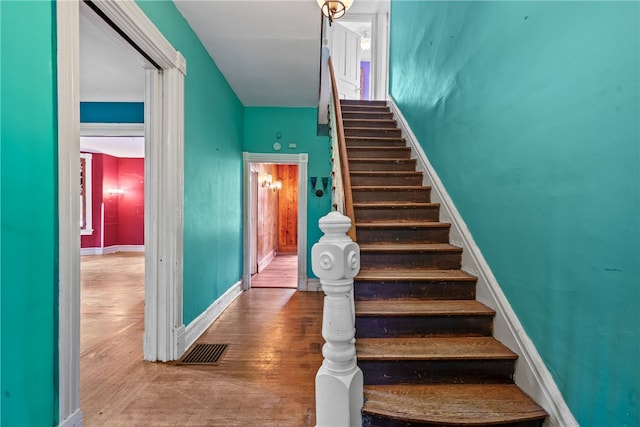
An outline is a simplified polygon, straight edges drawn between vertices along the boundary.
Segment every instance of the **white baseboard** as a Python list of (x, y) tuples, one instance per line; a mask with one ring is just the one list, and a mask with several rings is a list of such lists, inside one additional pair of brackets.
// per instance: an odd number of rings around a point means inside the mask
[(534, 345), (526, 333), (462, 218), (436, 172), (392, 97), (389, 96), (389, 103), (396, 119), (417, 160), (419, 170), (424, 173), (424, 184), (431, 186), (432, 201), (441, 204), (440, 221), (451, 223), (451, 243), (463, 247), (462, 269), (477, 276), (477, 299), (496, 311), (494, 322), (494, 336), (519, 355), (515, 375), (515, 383), (548, 412), (549, 416), (544, 426), (563, 427), (579, 426), (565, 402), (556, 384)]
[(276, 256), (276, 250), (274, 249), (261, 260), (258, 263), (258, 273), (262, 272)]
[(81, 409), (77, 409), (77, 410), (64, 420), (60, 421), (59, 427), (82, 427), (83, 423), (83, 417)]
[(193, 345), (196, 341), (206, 330), (222, 313), (243, 291), (243, 285), (242, 281), (238, 281), (233, 285), (222, 295), (215, 301), (201, 314), (187, 325), (186, 328), (178, 333), (178, 358), (182, 356), (187, 349)]
[(298, 290), (303, 291), (320, 292), (322, 291), (322, 287), (319, 279), (315, 278), (307, 278), (306, 282), (300, 286), (299, 284)]
[(145, 252), (145, 245), (112, 245), (114, 246), (103, 247), (81, 248), (81, 255), (100, 255), (111, 254), (119, 252)]

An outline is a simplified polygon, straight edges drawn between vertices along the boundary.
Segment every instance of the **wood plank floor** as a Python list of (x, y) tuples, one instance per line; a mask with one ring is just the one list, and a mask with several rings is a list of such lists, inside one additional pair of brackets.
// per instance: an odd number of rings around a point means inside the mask
[(287, 255), (277, 255), (262, 272), (253, 276), (251, 280), (251, 287), (262, 288), (266, 287), (273, 288), (297, 288), (297, 255), (285, 254)]
[(86, 426), (315, 426), (314, 379), (321, 362), (321, 318), (323, 294), (315, 292), (298, 292), (292, 289), (252, 289), (242, 294), (199, 339), (198, 343), (229, 343), (229, 348), (217, 366), (180, 366), (170, 363), (149, 363), (142, 360), (143, 309), (144, 303), (144, 257), (140, 254), (115, 254), (111, 255), (82, 257), (81, 364), (81, 406)]

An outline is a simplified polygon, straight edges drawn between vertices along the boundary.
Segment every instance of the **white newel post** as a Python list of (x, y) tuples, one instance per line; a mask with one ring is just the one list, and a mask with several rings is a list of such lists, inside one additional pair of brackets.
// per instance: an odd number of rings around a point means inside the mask
[(319, 226), (325, 235), (312, 247), (312, 269), (315, 275), (319, 277), (325, 295), (323, 313), (322, 335), (326, 342), (322, 350), (324, 360), (316, 376), (316, 427), (340, 427), (361, 426), (361, 411), (363, 404), (363, 375), (356, 363), (355, 336), (355, 316), (353, 294), (353, 279), (360, 270), (360, 248), (346, 234), (351, 225), (351, 219), (335, 211), (319, 219)]

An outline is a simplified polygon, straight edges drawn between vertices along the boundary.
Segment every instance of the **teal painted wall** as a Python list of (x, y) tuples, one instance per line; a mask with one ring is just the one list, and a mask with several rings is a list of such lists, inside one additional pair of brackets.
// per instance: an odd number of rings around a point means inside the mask
[[(330, 176), (331, 168), (330, 143), (327, 136), (316, 136), (317, 126), (317, 108), (247, 107), (245, 111), (244, 136), (244, 151), (255, 153), (276, 153), (272, 148), (273, 143), (277, 140), (276, 134), (281, 133), (280, 141), (283, 148), (279, 153), (286, 154), (308, 153), (308, 176), (326, 177)], [(314, 278), (311, 268), (310, 249), (318, 241), (322, 234), (318, 226), (318, 220), (332, 209), (330, 195), (319, 198), (312, 195), (310, 183), (306, 182), (308, 192), (307, 235), (308, 255), (307, 275)], [(294, 143), (298, 146), (294, 149), (288, 148), (288, 143)]]
[(55, 423), (57, 409), (54, 374), (55, 319), (57, 255), (57, 223), (56, 126), (54, 6), (52, 2), (2, 2), (0, 4), (0, 117), (1, 157), (0, 161), (1, 261), (1, 409), (0, 422), (1, 426), (49, 426)]
[(584, 426), (640, 426), (639, 313), (640, 171), (640, 3), (632, 2), (414, 2), (391, 1), (390, 91), (441, 177), (516, 312), (550, 370), (575, 417)]
[(188, 24), (171, 1), (138, 1), (137, 3), (172, 44), (187, 59), (187, 75), (185, 79), (185, 122), (184, 231), (184, 285), (183, 290), (184, 306), (183, 321), (187, 324), (200, 314), (231, 286), (242, 278), (242, 171), (243, 106)]
[(80, 123), (144, 123), (144, 102), (80, 102)]

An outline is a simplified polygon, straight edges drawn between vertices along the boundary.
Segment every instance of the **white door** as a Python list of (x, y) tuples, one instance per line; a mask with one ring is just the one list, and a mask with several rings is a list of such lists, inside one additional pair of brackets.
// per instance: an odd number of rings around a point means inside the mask
[(339, 95), (341, 99), (360, 99), (360, 38), (359, 34), (334, 21), (333, 30), (333, 39), (331, 53), (339, 91)]

